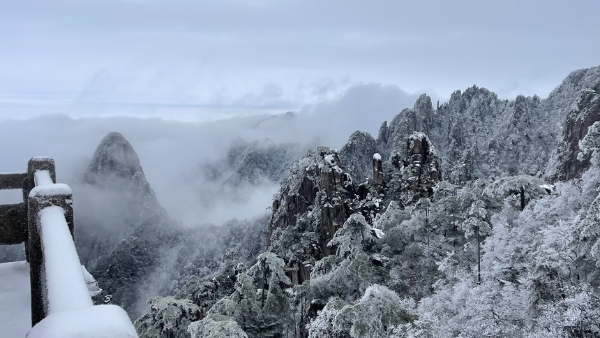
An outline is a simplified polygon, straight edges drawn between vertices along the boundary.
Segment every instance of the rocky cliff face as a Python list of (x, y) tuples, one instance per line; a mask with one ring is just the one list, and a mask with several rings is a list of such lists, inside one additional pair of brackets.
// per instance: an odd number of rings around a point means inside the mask
[(282, 184), (282, 188), (275, 198), (272, 205), (273, 214), (269, 227), (268, 246), (272, 240), (271, 236), (276, 229), (285, 229), (296, 224), (297, 218), (311, 211), (318, 218), (320, 239), (320, 250), (323, 255), (331, 254), (327, 244), (337, 229), (341, 227), (349, 215), (349, 208), (343, 201), (353, 197), (354, 193), (351, 177), (340, 165), (339, 156), (335, 150), (325, 147), (319, 147), (294, 164), (290, 174)]
[(384, 184), (388, 188), (385, 190), (388, 200), (395, 200), (401, 202), (405, 205), (415, 203), (421, 198), (428, 198), (433, 196), (433, 188), (441, 179), (442, 174), (440, 166), (440, 162), (435, 148), (425, 133), (414, 132), (407, 138), (405, 146), (401, 151), (393, 155), (391, 161), (387, 162), (386, 169), (384, 172)]
[(416, 131), (428, 134), (432, 128), (436, 113), (433, 109), (430, 97), (423, 93), (417, 100), (413, 109), (405, 109), (394, 117), (388, 125), (385, 121), (380, 128), (377, 140), (377, 146), (379, 151), (385, 160), (389, 160), (392, 155), (403, 151), (406, 140), (412, 133)]
[(138, 156), (134, 149), (124, 136), (117, 132), (111, 132), (102, 139), (95, 152), (91, 162), (86, 170), (85, 179), (88, 183), (93, 183), (97, 181), (97, 176), (103, 176), (112, 175), (123, 178), (131, 178), (139, 172), (143, 175), (143, 170)]
[(372, 165), (371, 158), (374, 154), (380, 152), (376, 141), (369, 133), (357, 131), (352, 134), (347, 142), (340, 151), (339, 155), (347, 170), (351, 175), (355, 182), (363, 182), (369, 178), (371, 170), (370, 169)]
[(117, 198), (114, 202), (119, 206), (114, 208), (118, 210), (126, 207), (128, 212), (132, 217), (151, 218), (159, 215), (166, 216), (166, 212), (158, 202), (154, 192), (146, 178), (138, 156), (134, 149), (124, 136), (117, 132), (113, 132), (106, 135), (100, 142), (84, 175), (84, 182), (98, 189), (115, 193)]
[[(295, 164), (294, 168), (282, 186), (273, 203), (273, 214), (270, 225), (268, 245), (277, 250), (282, 257), (292, 257), (276, 246), (280, 237), (287, 229), (298, 228), (298, 223), (308, 223), (313, 225), (301, 229), (318, 234), (318, 249), (302, 253), (300, 262), (329, 255), (332, 251), (326, 244), (349, 216), (356, 211), (363, 214), (368, 222), (372, 223), (385, 205), (394, 200), (402, 206), (414, 204), (422, 198), (432, 198), (435, 185), (442, 179), (461, 185), (476, 179), (495, 179), (506, 176), (525, 175), (562, 180), (578, 177), (589, 165), (589, 155), (580, 154), (579, 143), (593, 123), (600, 120), (600, 67), (572, 72), (547, 98), (518, 96), (513, 100), (502, 100), (487, 89), (474, 86), (464, 91), (455, 91), (448, 102), (433, 107), (431, 100), (426, 94), (420, 96), (412, 109), (405, 109), (388, 122), (383, 123), (376, 139), (363, 132), (356, 131), (339, 153), (327, 148), (320, 148)], [(303, 271), (301, 276), (292, 276), (292, 280), (301, 281), (310, 269), (310, 264), (300, 264), (300, 268), (292, 271)]]
[[(281, 189), (274, 199), (272, 208), (273, 212), (268, 230), (267, 246), (287, 261), (290, 278), (295, 285), (309, 278), (311, 262), (332, 254), (336, 248), (327, 245), (336, 233), (353, 213), (361, 213), (370, 224), (382, 212), (384, 205), (393, 199), (405, 205), (418, 201), (421, 197), (432, 197), (433, 187), (440, 179), (440, 164), (435, 148), (424, 133), (413, 133), (403, 143), (403, 148), (388, 161), (383, 162), (380, 154), (376, 152), (375, 141), (363, 133), (354, 133), (344, 148), (344, 158), (333, 149), (322, 147), (310, 152), (303, 158), (295, 163), (288, 177), (283, 181)], [(355, 181), (353, 176), (347, 169), (344, 159), (348, 160), (355, 171), (360, 170), (363, 177), (369, 177), (367, 181)], [(369, 153), (369, 157), (361, 158), (361, 153)]]
[[(417, 101), (412, 109), (405, 109), (393, 118), (390, 123), (383, 123), (376, 141), (378, 150), (386, 160), (402, 148), (402, 142), (414, 131), (426, 133), (438, 150), (445, 179), (459, 184), (475, 178), (492, 179), (508, 175), (518, 175), (547, 176), (553, 179), (567, 179), (573, 175), (562, 176), (556, 173), (566, 170), (565, 165), (558, 165), (562, 161), (573, 163), (573, 155), (561, 154), (566, 151), (576, 154), (576, 144), (595, 120), (592, 106), (584, 107), (593, 103), (591, 92), (597, 92), (600, 76), (600, 67), (574, 71), (544, 101), (537, 96), (529, 97), (519, 95), (513, 100), (502, 100), (487, 89), (474, 86), (464, 91), (454, 91), (449, 101), (434, 109), (429, 97), (424, 94)], [(564, 145), (556, 147), (559, 139)]]
[(550, 181), (565, 180), (579, 177), (589, 167), (590, 161), (589, 155), (577, 157), (580, 153), (579, 143), (587, 134), (591, 125), (600, 120), (600, 67), (573, 71), (551, 94), (546, 105), (547, 109), (564, 110), (560, 107), (566, 106), (568, 112), (563, 120), (562, 131), (558, 144), (552, 153), (547, 170), (547, 176)]
[[(297, 284), (309, 279), (311, 262), (331, 254), (332, 250), (327, 244), (351, 213), (350, 207), (347, 201), (353, 198), (354, 194), (351, 177), (340, 164), (338, 152), (326, 147), (319, 147), (295, 163), (292, 168), (289, 175), (282, 183), (280, 192), (275, 196), (272, 207), (272, 215), (268, 228), (267, 246), (286, 259), (290, 276), (293, 283)], [(308, 238), (304, 238), (302, 245), (298, 246), (297, 236), (301, 237), (308, 234)]]
[[(446, 179), (456, 184), (477, 178), (491, 178), (507, 175), (526, 174), (539, 176), (543, 174), (544, 167), (553, 144), (554, 139), (543, 126), (551, 125), (554, 120), (540, 113), (541, 101), (538, 97), (517, 97), (515, 101), (501, 100), (493, 93), (484, 88), (474, 86), (463, 92), (455, 91), (448, 102), (443, 104), (437, 109), (433, 109), (430, 98), (425, 95), (421, 96), (413, 109), (407, 109), (395, 116), (388, 126), (384, 125), (379, 134), (378, 141), (382, 154), (387, 155), (398, 152), (402, 147), (402, 142), (414, 131), (426, 133), (437, 148), (442, 162), (442, 168)], [(530, 156), (530, 154), (539, 154), (539, 156)]]
[(168, 215), (156, 199), (155, 193), (146, 179), (138, 156), (129, 142), (120, 133), (110, 133), (101, 140), (83, 177), (84, 184), (78, 188), (75, 201), (76, 237), (76, 242), (82, 263), (91, 269), (105, 256), (115, 250), (124, 238), (132, 235), (137, 227), (146, 227), (161, 226), (170, 222)]
[(588, 169), (590, 162), (590, 154), (579, 156), (581, 152), (579, 142), (583, 139), (594, 122), (600, 121), (600, 90), (589, 90), (581, 91), (579, 101), (572, 108), (568, 114), (565, 121), (561, 140), (559, 143), (552, 159), (551, 168), (548, 177), (551, 181), (566, 180), (580, 177), (583, 172)]

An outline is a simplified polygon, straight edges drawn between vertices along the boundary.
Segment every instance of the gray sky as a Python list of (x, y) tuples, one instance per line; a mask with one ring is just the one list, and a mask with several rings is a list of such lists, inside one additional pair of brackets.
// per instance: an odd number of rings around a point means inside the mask
[[(76, 196), (81, 190), (81, 177), (98, 143), (107, 132), (119, 131), (131, 142), (138, 153), (147, 176), (161, 202), (172, 216), (190, 224), (209, 221), (218, 223), (233, 217), (246, 217), (264, 212), (278, 186), (274, 184), (248, 188), (246, 204), (220, 197), (216, 206), (200, 206), (202, 193), (219, 189), (218, 182), (205, 182), (198, 174), (198, 163), (224, 157), (232, 141), (239, 137), (247, 141), (268, 138), (277, 142), (300, 142), (341, 147), (355, 129), (376, 133), (380, 124), (414, 102), (423, 91), (444, 101), (452, 91), (476, 84), (491, 89), (506, 99), (521, 94), (546, 96), (572, 70), (599, 65), (600, 1), (486, 1), (370, 1), (340, 0), (313, 1), (253, 0), (183, 1), (171, 0), (35, 0), (29, 1), (4, 1), (0, 7), (0, 144), (9, 145), (1, 150), (0, 172), (24, 170), (30, 156), (54, 156), (60, 181), (71, 184)], [(283, 113), (290, 110), (300, 112), (291, 124), (284, 118), (265, 119), (264, 113)]]
[(501, 97), (512, 98), (519, 93), (546, 96), (571, 70), (599, 65), (600, 2), (595, 0), (581, 1), (480, 1), (376, 1), (330, 0), (326, 1), (238, 0), (200, 1), (122, 0), (46, 0), (42, 1), (4, 1), (0, 10), (0, 118), (21, 118), (39, 114), (62, 113), (77, 116), (133, 115), (204, 121), (237, 115), (307, 110), (339, 97), (357, 85), (377, 87), (387, 92), (393, 89), (406, 101), (396, 99), (379, 104), (392, 113), (412, 104), (413, 96), (425, 92), (445, 100), (453, 90), (477, 84), (497, 92)]

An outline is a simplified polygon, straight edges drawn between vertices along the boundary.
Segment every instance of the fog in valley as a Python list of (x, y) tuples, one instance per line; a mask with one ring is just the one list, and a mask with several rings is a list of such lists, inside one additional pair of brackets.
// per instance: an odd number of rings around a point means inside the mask
[[(181, 121), (157, 118), (117, 117), (81, 118), (58, 114), (52, 114), (22, 119), (6, 118), (0, 121), (0, 136), (2, 144), (6, 145), (0, 170), (7, 172), (25, 171), (28, 159), (34, 156), (50, 156), (56, 160), (58, 181), (69, 184), (73, 188), (76, 207), (79, 199), (94, 199), (81, 190), (84, 173), (100, 140), (107, 134), (114, 131), (121, 133), (132, 145), (139, 157), (148, 181), (154, 190), (161, 205), (165, 207), (170, 216), (188, 225), (203, 223), (219, 224), (234, 218), (248, 218), (261, 213), (269, 206), (279, 183), (265, 178), (256, 184), (239, 186), (234, 192), (222, 188), (222, 180), (208, 179), (203, 171), (203, 164), (222, 164), (215, 169), (224, 172), (224, 180), (231, 169), (224, 163), (231, 146), (239, 142), (284, 143), (298, 143), (298, 156), (320, 144), (340, 149), (352, 132), (359, 129), (376, 135), (380, 124), (404, 108), (412, 106), (417, 96), (408, 94), (397, 87), (367, 84), (354, 86), (340, 96), (288, 113), (251, 115), (206, 122)], [(4, 198), (8, 200), (21, 198), (12, 192), (4, 192)]]

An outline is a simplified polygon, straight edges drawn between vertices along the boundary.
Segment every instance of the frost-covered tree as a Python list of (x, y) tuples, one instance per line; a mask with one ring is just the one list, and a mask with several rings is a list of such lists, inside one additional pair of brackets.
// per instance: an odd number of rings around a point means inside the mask
[(192, 323), (188, 326), (188, 331), (192, 338), (248, 338), (248, 336), (237, 323), (233, 318), (225, 316), (211, 315), (199, 321)]
[(509, 199), (513, 204), (521, 210), (524, 210), (525, 206), (533, 199), (539, 198), (549, 193), (546, 187), (545, 189), (546, 184), (541, 179), (531, 176), (523, 175), (500, 178), (486, 188), (485, 193), (489, 196), (496, 196)]
[(220, 299), (209, 311), (207, 316), (226, 316), (234, 318), (243, 331), (250, 337), (278, 337), (292, 326), (290, 296), (284, 291), (292, 284), (285, 274), (283, 260), (270, 252), (265, 252), (257, 257), (257, 263), (245, 272), (240, 272), (237, 276), (234, 291), (230, 296)]
[(307, 325), (309, 338), (319, 338), (323, 337), (340, 338), (345, 337), (346, 333), (341, 330), (341, 328), (335, 325), (335, 320), (340, 313), (343, 307), (347, 305), (347, 303), (336, 297), (332, 297), (327, 303), (322, 310), (319, 311), (315, 319), (313, 320)]
[(374, 337), (388, 337), (397, 327), (413, 320), (415, 303), (412, 299), (402, 299), (393, 291), (383, 285), (373, 284), (366, 289), (364, 295), (353, 304), (349, 304), (335, 297), (331, 298), (324, 308), (320, 311), (314, 321), (309, 324), (309, 337)]
[(186, 299), (177, 299), (170, 297), (151, 297), (147, 303), (150, 308), (150, 313), (145, 315), (138, 319), (135, 323), (136, 330), (138, 331), (139, 337), (163, 337), (167, 338), (184, 337), (188, 336), (186, 330), (187, 326), (193, 321), (197, 320), (200, 314), (199, 307)]
[(600, 285), (600, 283), (597, 281), (600, 276), (600, 194), (592, 203), (585, 214), (585, 218), (578, 229), (576, 236), (578, 240), (577, 251), (579, 264), (581, 268), (582, 276), (587, 283), (596, 286)]
[(378, 245), (380, 241), (379, 237), (386, 238), (381, 230), (372, 228), (361, 214), (355, 213), (349, 217), (342, 227), (338, 230), (328, 245), (336, 247), (336, 255), (324, 258), (317, 262), (311, 274), (311, 288), (316, 298), (327, 299), (332, 296), (351, 299), (360, 296), (368, 286), (381, 280), (384, 270), (379, 256), (372, 253), (372, 247)]
[(461, 225), (467, 239), (474, 238), (476, 243), (477, 259), (477, 280), (479, 284), (481, 281), (481, 246), (482, 238), (491, 232), (491, 227), (489, 223), (487, 210), (485, 208), (485, 203), (481, 200), (477, 200), (472, 203), (468, 213), (468, 217)]
[(543, 306), (541, 314), (535, 321), (535, 326), (531, 333), (527, 334), (527, 338), (560, 337), (560, 338), (575, 337), (596, 337), (600, 336), (600, 328), (598, 325), (598, 318), (600, 318), (600, 301), (598, 297), (593, 295), (590, 292), (583, 291), (577, 292), (564, 298)]
[(415, 306), (414, 300), (408, 299), (402, 299), (393, 291), (384, 286), (373, 284), (366, 289), (364, 294), (358, 302), (352, 305), (345, 305), (339, 312), (334, 321), (334, 326), (339, 327), (339, 331), (348, 331), (351, 337), (387, 337), (392, 331), (394, 327), (408, 322), (412, 320), (411, 312)]
[(381, 231), (372, 228), (361, 214), (355, 213), (350, 216), (341, 229), (337, 231), (333, 238), (328, 244), (327, 246), (336, 247), (336, 255), (343, 258), (353, 258), (361, 252), (364, 252), (364, 246), (371, 237), (383, 236)]

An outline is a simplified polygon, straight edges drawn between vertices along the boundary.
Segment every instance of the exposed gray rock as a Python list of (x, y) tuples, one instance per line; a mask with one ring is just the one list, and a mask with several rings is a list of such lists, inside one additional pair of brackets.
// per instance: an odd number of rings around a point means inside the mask
[(139, 216), (143, 219), (155, 217), (159, 214), (166, 217), (166, 212), (158, 202), (154, 191), (146, 179), (138, 155), (124, 136), (116, 132), (111, 132), (102, 139), (84, 175), (84, 182), (101, 189), (109, 188), (113, 192), (118, 192), (118, 202), (114, 200), (116, 209), (121, 209), (125, 206), (129, 213), (135, 217)]
[[(367, 147), (357, 144), (357, 140), (374, 140), (366, 133), (355, 133), (344, 148), (346, 152), (346, 157), (359, 163), (366, 176), (370, 169), (374, 179), (363, 183), (357, 184), (347, 170), (342, 157), (334, 150), (324, 147), (319, 147), (295, 163), (289, 175), (282, 183), (281, 189), (274, 199), (272, 209), (272, 215), (268, 231), (267, 246), (286, 260), (289, 276), (293, 283), (300, 283), (309, 278), (311, 262), (332, 254), (336, 248), (327, 246), (336, 232), (353, 213), (360, 213), (371, 225), (382, 211), (385, 204), (391, 200), (396, 200), (405, 205), (418, 201), (422, 197), (432, 197), (433, 187), (440, 179), (440, 163), (435, 148), (424, 133), (413, 133), (404, 142), (400, 153), (395, 154), (390, 161), (383, 162), (380, 154), (369, 151)], [(302, 247), (290, 248), (307, 235), (312, 232), (316, 239), (312, 245), (309, 239)]]
[(111, 132), (104, 137), (101, 141), (95, 152), (91, 162), (86, 170), (85, 177), (86, 182), (91, 183), (96, 182), (98, 176), (112, 175), (124, 178), (131, 178), (139, 172), (143, 175), (144, 173), (137, 154), (131, 145), (124, 136), (117, 132)]
[(273, 214), (269, 226), (267, 246), (270, 246), (271, 236), (275, 229), (285, 229), (296, 224), (298, 217), (308, 212), (316, 212), (315, 208), (319, 209), (318, 220), (320, 250), (323, 255), (329, 255), (331, 250), (327, 245), (335, 233), (343, 224), (349, 215), (348, 207), (344, 204), (344, 200), (353, 197), (352, 183), (350, 175), (340, 166), (339, 156), (336, 151), (326, 147), (319, 147), (315, 151), (311, 151), (306, 157), (295, 163), (288, 178), (282, 184), (282, 188), (274, 199), (272, 208)]
[(392, 155), (403, 150), (405, 141), (414, 131), (418, 131), (428, 133), (431, 128), (432, 123), (435, 119), (435, 111), (433, 111), (430, 97), (423, 93), (417, 100), (413, 109), (405, 109), (394, 117), (388, 125), (385, 123), (381, 126), (377, 141), (378, 148), (384, 160), (388, 160)]
[(352, 177), (355, 182), (364, 182), (370, 175), (370, 169), (372, 166), (371, 159), (373, 155), (378, 152), (377, 144), (374, 138), (369, 133), (357, 131), (352, 134), (347, 142), (340, 151), (339, 156), (345, 167)]
[(580, 142), (587, 134), (589, 129), (595, 122), (600, 121), (600, 90), (595, 91), (591, 89), (587, 89), (580, 92), (579, 101), (572, 108), (566, 118), (561, 141), (560, 141), (552, 159), (553, 161), (550, 165), (552, 171), (547, 175), (551, 181), (566, 180), (579, 177), (590, 166), (590, 154), (582, 154), (582, 156), (577, 156), (581, 153), (580, 146)]
[(424, 133), (414, 132), (407, 138), (404, 149), (400, 152), (393, 155), (391, 161), (386, 164), (385, 168), (384, 183), (387, 188), (385, 192), (387, 201), (394, 200), (401, 202), (405, 205), (417, 202), (420, 198), (433, 196), (433, 188), (441, 179), (441, 174), (440, 161), (436, 149), (428, 138)]
[[(310, 263), (330, 254), (335, 250), (327, 245), (352, 212), (347, 202), (352, 199), (354, 195), (351, 177), (340, 165), (339, 155), (335, 150), (325, 147), (319, 147), (314, 151), (310, 151), (306, 156), (295, 163), (291, 170), (289, 175), (282, 183), (281, 189), (274, 199), (272, 207), (272, 216), (269, 223), (267, 239), (267, 247), (273, 249), (279, 256), (284, 258), (288, 266), (289, 276), (293, 283), (301, 283), (310, 277)], [(315, 238), (294, 252), (289, 253), (290, 248), (285, 244), (286, 238), (291, 238), (295, 241), (296, 232), (305, 233), (310, 231), (309, 237)], [(298, 223), (309, 224), (306, 227)]]

